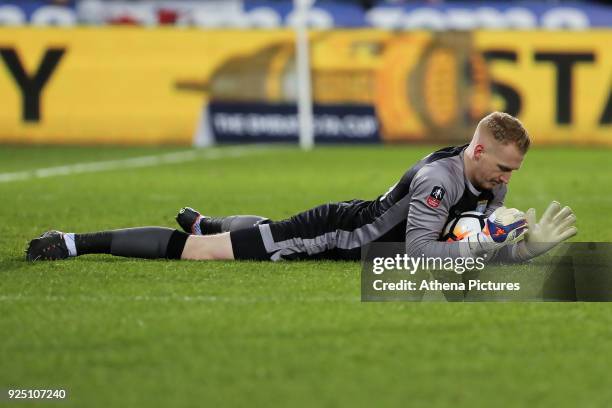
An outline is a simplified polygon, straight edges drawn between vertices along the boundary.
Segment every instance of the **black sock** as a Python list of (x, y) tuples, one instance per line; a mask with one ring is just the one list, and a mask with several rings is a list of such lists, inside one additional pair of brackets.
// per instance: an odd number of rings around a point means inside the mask
[(75, 234), (75, 243), (77, 255), (92, 254), (111, 254), (117, 256), (156, 259), (160, 258), (173, 259), (180, 259), (184, 247), (189, 234), (173, 229), (160, 227), (142, 227), (83, 234)]
[(112, 235), (110, 231), (102, 231), (104, 232), (99, 232), (80, 234), (75, 234), (75, 244), (78, 255), (91, 254), (111, 254), (111, 249)]
[(245, 215), (235, 215), (237, 216), (219, 217), (203, 217), (200, 222), (200, 229), (203, 235), (210, 235), (219, 233), (236, 231), (252, 227), (256, 225), (263, 224), (271, 221), (270, 220), (261, 216)]

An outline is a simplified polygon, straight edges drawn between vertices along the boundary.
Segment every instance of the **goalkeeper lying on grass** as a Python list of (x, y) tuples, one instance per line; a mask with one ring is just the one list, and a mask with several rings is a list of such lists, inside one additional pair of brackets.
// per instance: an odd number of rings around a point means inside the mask
[[(260, 260), (329, 259), (359, 260), (361, 247), (372, 242), (405, 242), (407, 255), (447, 258), (487, 256), (490, 260), (494, 254), (503, 261), (520, 262), (537, 256), (576, 234), (575, 217), (570, 208), (552, 202), (538, 223), (533, 209), (523, 212), (502, 207), (512, 172), (519, 169), (530, 144), (529, 137), (519, 120), (507, 114), (495, 112), (480, 121), (469, 145), (441, 149), (427, 156), (407, 171), (399, 181), (384, 194), (372, 201), (357, 200), (323, 205), (278, 222), (255, 216), (234, 216), (222, 218), (203, 217), (195, 210), (186, 207), (177, 215), (177, 221), (186, 232), (160, 227), (144, 227), (80, 234), (51, 231), (31, 241), (27, 250), (27, 260), (52, 260), (97, 253), (128, 257), (200, 260), (226, 260), (237, 259)], [(441, 242), (441, 234), (447, 222), (465, 211), (479, 211), (488, 216), (484, 230), (459, 242)]]

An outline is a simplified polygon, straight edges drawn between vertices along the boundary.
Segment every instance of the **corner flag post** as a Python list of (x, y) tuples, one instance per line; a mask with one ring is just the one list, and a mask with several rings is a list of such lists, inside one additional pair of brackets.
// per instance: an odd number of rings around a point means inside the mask
[(314, 145), (314, 126), (311, 78), (309, 47), (307, 24), (308, 12), (315, 0), (294, 0), (294, 6), (296, 14), (296, 56), (298, 111), (299, 139), (301, 148), (305, 150), (311, 150)]

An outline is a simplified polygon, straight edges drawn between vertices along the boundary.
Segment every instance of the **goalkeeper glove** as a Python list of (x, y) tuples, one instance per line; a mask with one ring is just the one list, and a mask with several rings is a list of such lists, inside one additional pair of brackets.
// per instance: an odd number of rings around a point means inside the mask
[(576, 235), (577, 229), (574, 225), (577, 220), (571, 209), (566, 206), (562, 208), (558, 202), (553, 201), (548, 207), (541, 218), (539, 222), (536, 222), (536, 214), (535, 209), (531, 208), (527, 211), (526, 215), (528, 226), (528, 230), (523, 241), (516, 246), (516, 254), (520, 260), (525, 261), (538, 256), (548, 251), (560, 243)]
[(463, 257), (473, 257), (482, 256), (491, 258), (499, 249), (506, 245), (516, 242), (522, 238), (527, 229), (527, 223), (525, 215), (523, 212), (513, 208), (507, 208), (502, 206), (496, 209), (486, 220), (484, 229), (479, 233), (469, 236), (461, 241), (468, 244), (462, 246)]

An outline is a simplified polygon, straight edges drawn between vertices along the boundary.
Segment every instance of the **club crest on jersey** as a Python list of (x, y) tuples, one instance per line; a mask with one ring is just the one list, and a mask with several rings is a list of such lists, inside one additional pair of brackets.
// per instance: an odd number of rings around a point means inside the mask
[(433, 208), (437, 208), (440, 204), (445, 194), (445, 191), (443, 187), (439, 186), (435, 186), (432, 191), (428, 197), (426, 201), (429, 206)]

